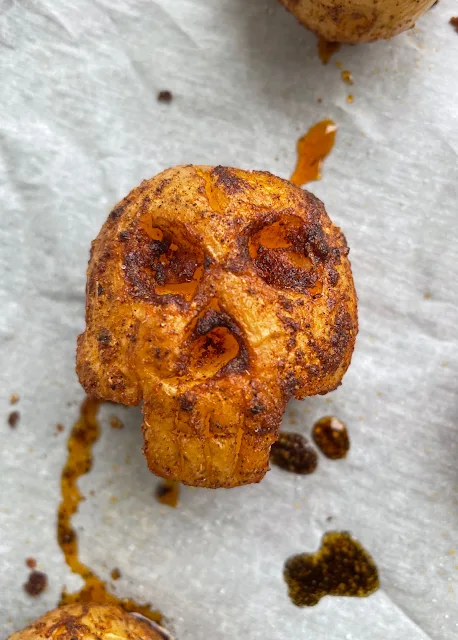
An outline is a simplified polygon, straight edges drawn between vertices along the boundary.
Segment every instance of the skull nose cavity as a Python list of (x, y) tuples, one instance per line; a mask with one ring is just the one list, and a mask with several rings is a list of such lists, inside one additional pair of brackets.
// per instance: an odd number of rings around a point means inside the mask
[(184, 373), (195, 379), (203, 379), (226, 375), (247, 372), (249, 366), (247, 350), (240, 329), (230, 316), (219, 308), (217, 301), (213, 300), (206, 310), (200, 313), (193, 326), (187, 350), (188, 355)]
[(187, 301), (191, 301), (197, 290), (204, 271), (204, 255), (203, 251), (184, 229), (180, 229), (178, 225), (171, 230), (165, 225), (156, 224), (153, 220), (151, 215), (143, 215), (135, 230), (129, 237), (124, 256), (125, 270), (125, 276), (131, 287), (131, 294), (149, 301), (158, 301), (158, 297), (167, 296), (181, 296)]
[(313, 249), (313, 243), (310, 238), (310, 230), (300, 217), (291, 215), (283, 215), (276, 220), (265, 225), (255, 231), (249, 239), (249, 253), (254, 267), (259, 276), (269, 285), (283, 289), (290, 289), (301, 293), (308, 291), (313, 295), (321, 294), (323, 286), (321, 278), (322, 272), (322, 266)]

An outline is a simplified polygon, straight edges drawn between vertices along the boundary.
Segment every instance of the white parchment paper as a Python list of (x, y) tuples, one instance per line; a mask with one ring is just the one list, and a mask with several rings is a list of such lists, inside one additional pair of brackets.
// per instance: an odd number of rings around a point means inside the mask
[[(115, 593), (150, 602), (165, 614), (179, 640), (262, 639), (433, 640), (458, 638), (458, 417), (457, 412), (458, 240), (458, 35), (447, 21), (458, 12), (457, 0), (443, 0), (423, 17), (415, 30), (392, 41), (342, 49), (325, 68), (317, 57), (315, 38), (272, 0), (0, 0), (0, 265), (1, 406), (4, 417), (0, 433), (0, 634), (2, 638), (56, 605), (62, 586), (78, 589), (81, 581), (68, 570), (56, 541), (55, 520), (68, 433), (83, 396), (74, 372), (75, 338), (83, 328), (85, 272), (89, 245), (113, 204), (141, 181), (172, 165), (184, 163), (222, 164), (270, 171), (287, 178), (294, 167), (296, 139), (314, 123), (329, 116), (339, 125), (337, 142), (324, 167), (322, 181), (308, 185), (347, 234), (360, 302), (360, 332), (353, 362), (341, 388), (333, 394), (290, 405), (284, 426), (308, 435), (315, 418), (334, 413), (348, 424), (353, 447), (345, 462), (320, 459), (318, 471), (305, 479), (274, 468), (259, 486), (215, 491), (184, 488), (176, 511), (158, 504), (153, 496), (157, 481), (147, 470), (141, 452), (140, 411), (107, 406), (102, 409), (103, 436), (95, 448), (95, 467), (80, 483), (86, 499), (75, 519), (83, 561), (107, 580), (113, 566), (121, 570)], [(289, 601), (282, 575), (284, 559), (293, 554), (316, 549), (325, 530), (350, 530), (372, 554), (380, 570), (382, 588), (368, 599), (325, 598), (313, 609), (298, 609)], [(49, 578), (49, 589), (35, 600), (24, 594), (26, 556), (34, 556)], [(354, 87), (343, 84), (335, 60), (353, 73)], [(175, 98), (169, 106), (155, 101), (158, 90), (171, 89)], [(12, 408), (21, 411), (21, 421), (14, 431), (5, 422)], [(108, 418), (115, 413), (126, 423), (124, 430), (111, 430)], [(14, 408), (8, 404), (12, 392), (22, 398)], [(65, 425), (65, 431), (56, 435), (56, 423)]]

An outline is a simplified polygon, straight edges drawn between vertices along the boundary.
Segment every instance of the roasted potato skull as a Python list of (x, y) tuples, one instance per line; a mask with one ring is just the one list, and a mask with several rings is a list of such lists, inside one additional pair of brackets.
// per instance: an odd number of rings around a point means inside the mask
[(251, 172), (221, 167), (183, 166), (170, 169), (137, 187), (113, 209), (93, 245), (88, 269), (86, 330), (78, 339), (77, 372), (88, 395), (128, 405), (143, 403), (144, 452), (152, 473), (196, 486), (231, 487), (261, 480), (268, 468), (269, 450), (278, 435), (280, 422), (288, 399), (328, 392), (338, 386), (350, 362), (357, 330), (356, 300), (345, 238), (329, 219), (321, 202), (313, 195), (266, 172)]
[(170, 637), (156, 624), (134, 614), (127, 613), (119, 607), (111, 605), (81, 604), (72, 604), (55, 609), (47, 613), (24, 629), (11, 635), (9, 640), (163, 640)]
[(358, 43), (390, 38), (413, 27), (417, 19), (434, 4), (436, 0), (280, 0), (288, 10), (296, 16), (299, 21), (325, 39), (331, 42)]

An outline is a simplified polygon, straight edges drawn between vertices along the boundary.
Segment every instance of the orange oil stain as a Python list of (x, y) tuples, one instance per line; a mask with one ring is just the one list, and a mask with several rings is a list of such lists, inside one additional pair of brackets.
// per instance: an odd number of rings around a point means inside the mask
[(71, 570), (83, 579), (84, 585), (78, 592), (69, 593), (64, 589), (61, 595), (59, 605), (90, 602), (100, 604), (104, 603), (117, 605), (129, 612), (136, 612), (156, 622), (160, 622), (162, 618), (161, 613), (152, 609), (149, 605), (142, 605), (129, 598), (119, 598), (109, 592), (104, 582), (86, 565), (79, 558), (77, 535), (71, 524), (72, 517), (78, 510), (79, 504), (84, 498), (78, 489), (77, 482), (79, 478), (89, 472), (93, 463), (92, 448), (99, 438), (100, 432), (100, 426), (97, 418), (100, 402), (94, 399), (86, 398), (82, 405), (79, 418), (72, 429), (68, 442), (68, 457), (61, 476), (61, 486), (62, 500), (59, 506), (57, 532), (59, 544), (63, 552), (66, 561)]
[(325, 119), (311, 127), (307, 133), (298, 140), (297, 145), (297, 151), (298, 157), (296, 167), (290, 179), (291, 183), (301, 186), (309, 182), (321, 179), (321, 168), (323, 160), (330, 152), (334, 146), (337, 129), (336, 123), (329, 119)]
[(320, 37), (318, 39), (318, 53), (319, 57), (323, 64), (328, 64), (331, 58), (340, 48), (340, 43), (334, 42), (330, 42)]

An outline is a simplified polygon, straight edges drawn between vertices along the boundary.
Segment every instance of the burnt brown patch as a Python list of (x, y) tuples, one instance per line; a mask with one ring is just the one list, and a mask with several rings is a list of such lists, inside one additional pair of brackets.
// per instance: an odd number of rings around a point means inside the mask
[(180, 408), (182, 411), (189, 412), (193, 411), (194, 408), (197, 401), (197, 397), (189, 392), (180, 395), (178, 399)]
[(238, 176), (233, 169), (221, 166), (216, 166), (210, 173), (211, 177), (216, 178), (216, 185), (221, 188), (223, 188), (226, 193), (232, 195), (253, 189), (250, 184)]
[(100, 344), (106, 346), (110, 344), (112, 339), (112, 335), (110, 331), (106, 328), (101, 328), (98, 333), (97, 340)]
[(318, 224), (308, 224), (301, 218), (294, 215), (286, 214), (264, 224), (254, 231), (248, 241), (249, 254), (255, 269), (259, 276), (269, 285), (282, 289), (289, 289), (299, 293), (309, 292), (313, 296), (321, 294), (322, 288), (323, 269), (329, 255), (329, 249), (324, 232)]

